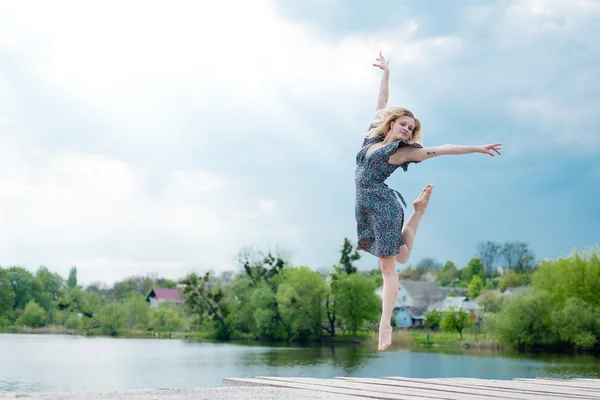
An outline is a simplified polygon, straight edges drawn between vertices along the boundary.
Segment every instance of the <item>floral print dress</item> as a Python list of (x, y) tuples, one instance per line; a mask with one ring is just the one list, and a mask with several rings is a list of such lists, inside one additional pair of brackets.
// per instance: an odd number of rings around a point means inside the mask
[[(404, 211), (401, 204), (407, 207), (406, 203), (401, 194), (385, 184), (386, 179), (399, 167), (406, 171), (410, 162), (399, 165), (388, 164), (389, 157), (400, 147), (413, 147), (422, 148), (421, 144), (402, 141), (396, 141), (383, 146), (366, 155), (367, 150), (373, 145), (382, 141), (382, 138), (365, 138), (362, 146), (356, 157), (356, 171), (355, 175), (356, 195), (355, 213), (358, 239), (357, 248), (378, 257), (389, 256), (394, 256), (399, 253), (401, 247), (405, 242), (402, 233), (404, 222)], [(397, 200), (396, 195), (400, 198), (402, 204)]]

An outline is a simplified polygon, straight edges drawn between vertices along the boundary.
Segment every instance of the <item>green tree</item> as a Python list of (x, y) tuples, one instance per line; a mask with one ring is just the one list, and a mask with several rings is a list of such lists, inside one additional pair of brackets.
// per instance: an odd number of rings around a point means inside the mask
[(158, 280), (157, 284), (160, 288), (173, 289), (177, 288), (177, 282), (172, 280), (167, 279), (163, 279), (159, 281)]
[(461, 309), (450, 309), (452, 310), (443, 313), (443, 317), (441, 321), (441, 328), (445, 331), (450, 332), (455, 331), (459, 333), (461, 341), (463, 338), (463, 331), (468, 328), (472, 326), (473, 322), (470, 314), (465, 311)]
[(208, 272), (201, 278), (194, 273), (187, 276), (182, 282), (186, 285), (183, 291), (186, 307), (191, 313), (196, 314), (202, 319), (205, 315), (209, 318), (216, 324), (218, 337), (224, 339), (231, 339), (233, 334), (231, 327), (227, 322), (230, 311), (227, 303), (225, 294), (219, 282), (212, 278), (210, 273)]
[(13, 288), (9, 280), (9, 275), (7, 270), (0, 267), (0, 317), (3, 316), (8, 317), (10, 312), (12, 316), (13, 307), (15, 303), (15, 293)]
[(119, 300), (124, 299), (132, 292), (146, 297), (153, 287), (160, 286), (156, 283), (164, 281), (159, 279), (153, 274), (149, 274), (145, 276), (132, 276), (121, 281), (115, 282), (111, 295), (112, 300)]
[(508, 269), (502, 277), (499, 282), (499, 289), (502, 293), (506, 289), (512, 287), (518, 287), (522, 285), (522, 283), (520, 275), (512, 269)]
[(8, 270), (8, 279), (13, 288), (15, 294), (14, 309), (24, 309), (31, 299), (38, 301), (42, 292), (42, 288), (40, 283), (31, 272), (21, 267), (10, 267)]
[(338, 267), (342, 269), (346, 274), (352, 274), (357, 272), (357, 268), (352, 264), (356, 261), (360, 260), (361, 257), (357, 250), (354, 250), (353, 246), (350, 241), (346, 238), (344, 238), (344, 242), (341, 251), (341, 255)]
[(483, 309), (484, 314), (489, 312), (496, 313), (501, 310), (501, 298), (495, 293), (497, 292), (488, 291), (482, 293), (478, 301), (478, 303)]
[[(259, 252), (257, 253), (247, 249), (241, 252), (238, 257), (238, 261), (241, 265), (249, 278), (255, 285), (263, 281), (269, 283), (283, 270), (287, 263), (284, 259), (279, 256), (274, 255), (270, 252), (265, 255)], [(272, 286), (272, 287), (277, 286), (275, 282)]]
[(50, 272), (46, 266), (40, 266), (36, 273), (36, 277), (41, 287), (40, 293), (37, 298), (38, 303), (46, 310), (49, 311), (52, 307), (53, 302), (59, 297), (64, 287), (65, 283), (63, 279), (59, 274)]
[(69, 288), (63, 291), (57, 302), (58, 309), (68, 311), (68, 312), (81, 314), (82, 318), (79, 325), (83, 330), (90, 330), (98, 328), (102, 325), (102, 321), (98, 317), (98, 313), (106, 302), (106, 298), (97, 294), (84, 292), (78, 287), (73, 288)]
[(485, 287), (486, 279), (484, 267), (481, 261), (478, 257), (474, 257), (469, 261), (468, 265), (463, 268), (460, 272), (460, 279), (465, 287), (467, 285), (472, 281), (474, 275), (478, 275), (481, 279)]
[(424, 314), (425, 319), (424, 323), (426, 328), (433, 330), (437, 330), (440, 326), (443, 315), (440, 311), (436, 310), (431, 310)]
[(150, 309), (150, 325), (153, 330), (161, 332), (176, 332), (184, 326), (183, 310), (179, 306), (167, 303), (163, 303), (158, 307)]
[(438, 284), (441, 286), (451, 286), (454, 282), (458, 280), (459, 276), (459, 271), (454, 262), (448, 260), (444, 265), (441, 270), (438, 276)]
[(494, 270), (494, 265), (496, 261), (500, 256), (501, 252), (501, 246), (493, 241), (488, 241), (484, 243), (479, 243), (477, 248), (478, 252), (478, 257), (482, 264), (486, 278), (491, 278)]
[(375, 292), (376, 287), (373, 281), (354, 274), (349, 275), (342, 275), (337, 279), (336, 284), (335, 297), (336, 311), (339, 316), (344, 322), (355, 337), (358, 331), (367, 323), (374, 323), (378, 321), (381, 310), (381, 303)]
[(501, 249), (501, 253), (506, 263), (506, 267), (514, 270), (518, 273), (522, 273), (527, 271), (531, 271), (534, 269), (535, 259), (534, 253), (529, 249), (527, 244), (523, 242), (506, 242)]
[(123, 305), (120, 303), (108, 303), (103, 306), (98, 313), (98, 317), (101, 322), (99, 328), (100, 332), (104, 335), (117, 336), (123, 323), (124, 315)]
[(536, 294), (525, 296), (515, 295), (504, 300), (502, 310), (491, 319), (491, 324), (498, 338), (503, 342), (515, 346), (520, 349), (532, 346), (541, 345), (549, 345), (555, 343), (558, 337), (552, 322), (552, 317), (553, 305), (551, 300), (551, 296), (548, 292), (538, 291)]
[(131, 292), (122, 303), (123, 304), (122, 315), (125, 326), (130, 329), (142, 329), (146, 327), (149, 321), (149, 308), (143, 296), (135, 292)]
[(32, 298), (27, 304), (23, 312), (16, 322), (16, 325), (21, 326), (25, 326), (33, 328), (36, 328), (40, 326), (45, 322), (46, 312), (42, 307), (35, 302)]
[(257, 338), (265, 340), (272, 340), (287, 339), (286, 333), (290, 331), (285, 325), (279, 312), (276, 295), (270, 285), (265, 282), (262, 282), (253, 288), (250, 300), (254, 312), (252, 313), (253, 319), (253, 332)]
[(70, 270), (67, 282), (67, 287), (72, 289), (77, 287), (77, 282), (78, 284), (77, 277), (77, 267), (75, 266), (73, 266)]
[(419, 281), (427, 272), (427, 270), (422, 265), (418, 265), (415, 267), (411, 266), (399, 272), (399, 278), (402, 280), (406, 280)]
[(256, 332), (253, 315), (255, 310), (251, 301), (254, 287), (248, 276), (243, 275), (238, 275), (230, 284), (227, 291), (227, 301), (231, 311), (228, 316), (226, 322), (231, 326), (234, 331), (246, 334)]
[(381, 271), (381, 269), (377, 268), (375, 268), (370, 270), (366, 270), (359, 272), (360, 276), (367, 278), (373, 281), (376, 288), (377, 287), (381, 287), (383, 284), (383, 277)]
[(327, 290), (327, 286), (318, 273), (313, 271), (309, 267), (303, 267), (287, 269), (282, 273), (281, 280), (278, 286), (276, 297), (279, 313), (284, 323), (290, 330), (290, 340), (297, 339), (320, 338), (322, 335), (322, 320), (324, 316), (324, 303)]
[(478, 275), (474, 275), (468, 287), (469, 294), (469, 298), (472, 300), (479, 296), (482, 293), (483, 289), (483, 283), (481, 277)]
[[(338, 264), (334, 266), (334, 272), (329, 277), (329, 287), (326, 293), (325, 304), (325, 312), (327, 319), (327, 324), (323, 328), (333, 338), (336, 334), (337, 311), (338, 307), (336, 303), (336, 296), (339, 289), (337, 285), (339, 279), (349, 275), (356, 274), (358, 270), (352, 263), (360, 259), (360, 254), (353, 247), (350, 241), (346, 238), (344, 238), (344, 243), (342, 247), (340, 259)], [(381, 280), (382, 279), (380, 270), (378, 274)]]
[(600, 343), (600, 306), (593, 306), (586, 302), (578, 298), (568, 298), (563, 308), (559, 309), (555, 309), (552, 313), (552, 322), (560, 337), (561, 341), (585, 348), (593, 348), (596, 344)]
[(569, 297), (578, 298), (591, 305), (595, 306), (600, 305), (600, 265), (600, 260), (597, 251), (589, 251), (582, 254), (576, 251), (567, 258), (560, 258), (556, 260), (542, 262), (532, 277), (533, 287), (534, 291), (543, 291), (549, 293), (551, 298), (551, 304), (561, 308)]

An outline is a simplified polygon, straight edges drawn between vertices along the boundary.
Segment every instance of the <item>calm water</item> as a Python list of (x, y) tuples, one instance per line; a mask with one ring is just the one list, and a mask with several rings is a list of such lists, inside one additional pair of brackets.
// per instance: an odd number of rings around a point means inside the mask
[(223, 386), (222, 379), (226, 377), (253, 377), (261, 375), (298, 376), (329, 378), (337, 376), (378, 377), (384, 376), (425, 377), (468, 377), (502, 379), (511, 379), (515, 377), (575, 377), (600, 378), (600, 358), (589, 356), (549, 356), (537, 357), (500, 354), (491, 355), (474, 352), (437, 352), (422, 350), (404, 350), (379, 353), (366, 346), (314, 346), (302, 347), (188, 342), (179, 340), (93, 338), (69, 336), (0, 334), (0, 392), (43, 392), (91, 390), (167, 388)]

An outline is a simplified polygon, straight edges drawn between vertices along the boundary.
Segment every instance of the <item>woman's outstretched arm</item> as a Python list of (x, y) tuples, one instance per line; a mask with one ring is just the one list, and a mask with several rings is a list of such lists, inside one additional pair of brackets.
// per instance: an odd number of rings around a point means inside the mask
[(438, 146), (422, 148), (407, 147), (398, 149), (389, 159), (389, 163), (399, 165), (409, 162), (420, 162), (437, 156), (446, 155), (459, 155), (475, 153), (480, 153), (489, 155), (493, 157), (497, 154), (500, 156), (501, 144), (492, 144), (476, 146), (446, 144)]
[(379, 57), (376, 59), (378, 63), (374, 63), (373, 66), (380, 68), (383, 72), (379, 88), (379, 94), (378, 94), (376, 110), (379, 110), (387, 106), (389, 95), (389, 73), (390, 75), (389, 66), (389, 61), (385, 59), (381, 52), (379, 52)]

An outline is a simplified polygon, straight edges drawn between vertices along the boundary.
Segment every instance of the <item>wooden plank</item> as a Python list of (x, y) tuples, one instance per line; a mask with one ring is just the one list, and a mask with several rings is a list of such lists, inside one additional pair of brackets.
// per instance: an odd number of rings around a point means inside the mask
[(579, 399), (583, 400), (600, 399), (600, 379), (517, 378), (510, 380), (496, 380), (472, 378), (428, 378), (424, 379), (397, 377), (378, 378), (338, 377), (331, 379), (324, 379), (301, 377), (258, 377), (250, 379), (246, 378), (224, 378), (222, 383), (247, 386), (266, 386), (296, 389), (328, 393), (339, 399), (344, 398), (394, 400), (418, 400), (427, 399), (450, 400), (472, 400), (490, 397), (494, 400), (552, 400)]
[[(424, 389), (419, 387), (407, 386), (374, 384), (366, 380), (360, 379), (353, 381), (347, 381), (340, 379), (291, 378), (267, 377), (256, 377), (262, 379), (271, 379), (279, 381), (289, 381), (330, 387), (354, 389), (362, 391), (366, 393), (380, 393), (409, 395), (414, 398), (417, 397), (422, 397), (430, 399), (459, 400), (480, 400), (485, 392), (480, 392), (478, 396), (464, 393), (466, 392), (447, 391), (442, 388), (435, 390)], [(513, 400), (509, 397), (496, 397), (495, 400)]]
[(520, 392), (539, 393), (547, 393), (560, 395), (565, 398), (574, 398), (578, 399), (582, 398), (593, 399), (597, 398), (594, 393), (584, 389), (574, 388), (566, 388), (563, 386), (550, 386), (539, 383), (535, 384), (511, 380), (492, 380), (465, 378), (459, 378), (457, 379), (434, 379), (433, 381), (443, 384), (454, 385), (464, 385), (489, 388), (491, 390), (511, 390)]
[(536, 378), (514, 378), (520, 380), (526, 380), (544, 382), (562, 383), (585, 384), (591, 384), (595, 386), (600, 386), (600, 379), (587, 379), (579, 378), (575, 379), (575, 378), (568, 379), (546, 378), (538, 377)]
[(467, 398), (464, 396), (473, 396), (479, 399), (483, 396), (488, 396), (495, 400), (502, 399), (514, 399), (514, 397), (508, 396), (501, 393), (493, 393), (481, 388), (473, 388), (463, 385), (432, 384), (426, 380), (412, 379), (405, 379), (396, 381), (379, 378), (367, 378), (345, 377), (337, 377), (336, 379), (351, 381), (356, 381), (374, 384), (378, 385), (393, 386), (401, 388), (410, 387), (418, 387), (432, 391), (441, 391), (445, 392), (456, 393), (459, 398)]
[[(560, 400), (564, 400), (564, 396), (555, 395), (552, 393), (524, 393), (514, 390), (495, 389), (486, 387), (470, 387), (467, 385), (457, 385), (450, 382), (426, 382), (426, 380), (419, 380), (407, 378), (395, 377), (383, 377), (379, 379), (369, 378), (375, 383), (386, 385), (394, 385), (403, 387), (419, 385), (419, 387), (425, 388), (432, 390), (454, 391), (458, 393), (468, 393), (474, 395), (478, 395), (479, 398), (483, 397), (490, 397), (493, 399), (506, 398), (520, 400), (544, 400), (549, 399)], [(362, 380), (363, 378), (350, 378)], [(577, 396), (572, 399), (579, 399)]]
[(323, 386), (285, 381), (280, 381), (268, 379), (246, 378), (224, 378), (222, 383), (246, 386), (264, 386), (279, 387), (299, 389), (329, 393), (341, 395), (354, 396), (360, 399), (397, 400), (413, 400), (420, 399), (423, 397), (417, 396), (410, 396), (397, 394), (393, 395), (382, 393), (366, 393), (363, 391), (349, 389), (345, 389)]
[[(549, 385), (542, 382), (514, 380), (490, 380), (466, 378), (457, 379), (449, 380), (446, 382), (460, 383), (466, 384), (479, 385), (503, 387), (526, 388), (536, 391), (542, 390), (545, 391), (550, 391), (552, 390), (558, 393), (563, 391), (567, 393), (581, 392), (581, 394), (585, 394), (592, 395), (595, 389), (588, 389), (577, 387), (570, 387), (563, 385)], [(440, 380), (445, 383), (446, 381)]]
[(583, 382), (579, 381), (575, 382), (570, 380), (561, 380), (532, 378), (515, 378), (514, 381), (527, 382), (533, 384), (552, 386), (557, 386), (573, 388), (579, 388), (596, 392), (600, 392), (600, 379), (595, 382)]

